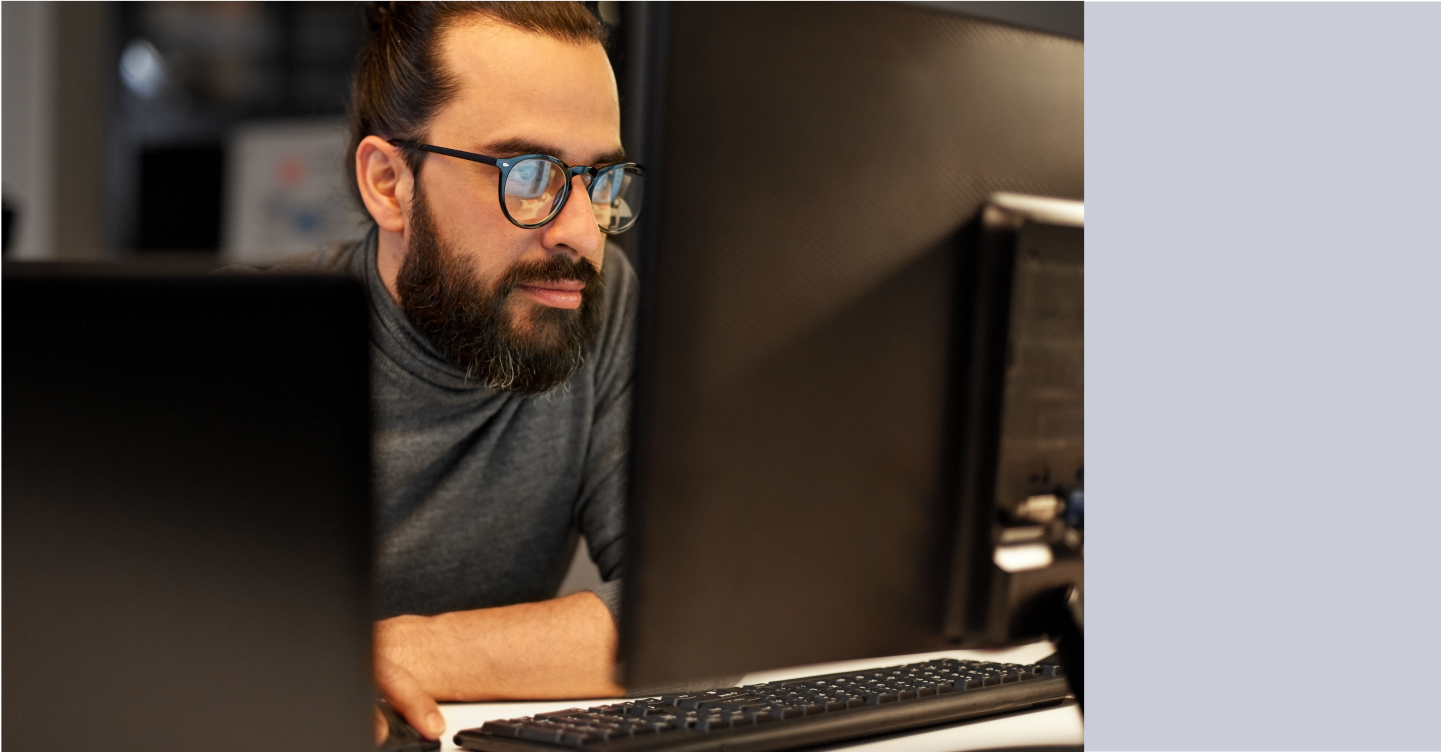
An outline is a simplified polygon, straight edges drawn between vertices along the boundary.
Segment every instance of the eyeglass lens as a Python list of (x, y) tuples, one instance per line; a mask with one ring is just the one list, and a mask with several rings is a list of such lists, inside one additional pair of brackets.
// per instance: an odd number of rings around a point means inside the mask
[(597, 222), (603, 231), (610, 233), (619, 232), (629, 228), (638, 216), (643, 195), (643, 175), (633, 168), (616, 166), (599, 172), (589, 190), (594, 214)]
[(527, 159), (516, 164), (511, 170), (506, 180), (503, 191), (507, 212), (517, 222), (523, 224), (536, 224), (544, 221), (554, 212), (556, 201), (565, 183), (566, 173), (557, 165), (544, 159)]
[[(558, 165), (545, 159), (534, 158), (520, 161), (510, 170), (503, 189), (506, 210), (517, 223), (531, 225), (542, 223), (556, 212), (558, 199), (569, 173)], [(592, 209), (598, 225), (608, 233), (620, 232), (630, 227), (638, 216), (643, 192), (643, 175), (632, 167), (616, 166), (599, 171), (589, 187)]]

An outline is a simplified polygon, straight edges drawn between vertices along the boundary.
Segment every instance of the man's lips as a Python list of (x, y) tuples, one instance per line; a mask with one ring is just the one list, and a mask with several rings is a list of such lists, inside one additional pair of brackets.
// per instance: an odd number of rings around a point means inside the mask
[(543, 304), (554, 307), (573, 309), (579, 307), (582, 301), (582, 292), (586, 284), (578, 280), (553, 280), (549, 281), (526, 283), (519, 286), (520, 289)]

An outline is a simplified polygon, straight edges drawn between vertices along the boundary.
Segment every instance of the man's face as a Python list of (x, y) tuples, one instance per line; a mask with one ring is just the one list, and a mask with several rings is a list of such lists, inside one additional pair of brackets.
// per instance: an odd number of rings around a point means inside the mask
[[(426, 156), (405, 233), (406, 257), (396, 281), (402, 309), (442, 353), (483, 381), (525, 392), (545, 391), (570, 377), (564, 364), (583, 356), (598, 326), (604, 242), (580, 179), (572, 180), (570, 200), (552, 223), (532, 231), (514, 226), (503, 214), (498, 203), (498, 168), (434, 154)], [(544, 152), (572, 165), (594, 165), (620, 161), (619, 108), (613, 75), (603, 49), (595, 44), (579, 46), (481, 20), (450, 29), (442, 41), (442, 58), (459, 85), (455, 97), (433, 119), (426, 140), (431, 144), (499, 157)], [(537, 362), (519, 368), (540, 376), (520, 383), (486, 372), (485, 359), (535, 358)]]

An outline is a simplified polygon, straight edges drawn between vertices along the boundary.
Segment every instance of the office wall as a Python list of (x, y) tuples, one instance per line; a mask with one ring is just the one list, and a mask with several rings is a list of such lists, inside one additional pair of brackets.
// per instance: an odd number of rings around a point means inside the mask
[(53, 73), (52, 33), (54, 4), (13, 2), (0, 5), (1, 60), (0, 72), (3, 76), (0, 133), (3, 137), (3, 152), (0, 156), (5, 204), (16, 212), (6, 257), (34, 259), (50, 258), (53, 254), (52, 223), (34, 218), (51, 216), (52, 174), (47, 159), (52, 143), (53, 104), (51, 96)]
[(105, 164), (109, 126), (111, 67), (111, 4), (96, 2), (60, 2), (54, 4), (55, 40), (55, 106), (54, 143), (51, 151), (54, 167), (54, 234), (56, 255), (61, 258), (91, 259), (107, 256)]
[(107, 256), (105, 166), (108, 131), (109, 92), (106, 71), (110, 50), (111, 5), (97, 2), (33, 2), (0, 5), (0, 23), (3, 27), (3, 179), (5, 200), (16, 213), (7, 257), (36, 259), (92, 259)]

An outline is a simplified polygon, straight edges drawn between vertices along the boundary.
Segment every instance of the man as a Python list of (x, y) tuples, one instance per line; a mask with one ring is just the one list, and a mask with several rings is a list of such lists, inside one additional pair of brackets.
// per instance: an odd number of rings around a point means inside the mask
[[(622, 228), (635, 207), (587, 191), (591, 180), (638, 200), (637, 170), (574, 171), (543, 160), (512, 166), (513, 157), (539, 153), (569, 164), (602, 168), (622, 162), (616, 83), (603, 48), (604, 29), (581, 5), (569, 3), (384, 3), (369, 8), (371, 35), (356, 78), (351, 120), (356, 186), (376, 228), (359, 244), (287, 262), (288, 270), (323, 268), (359, 274), (370, 286), (374, 333), (372, 378), (378, 518), (377, 583), (383, 618), (375, 627), (375, 680), (390, 703), (427, 738), (438, 738), (445, 726), (435, 701), (611, 696), (622, 691), (612, 680), (621, 553), (624, 464), (636, 282), (624, 255), (607, 249), (600, 223)], [(595, 591), (552, 598), (567, 566), (574, 531), (582, 532), (607, 584)]]

